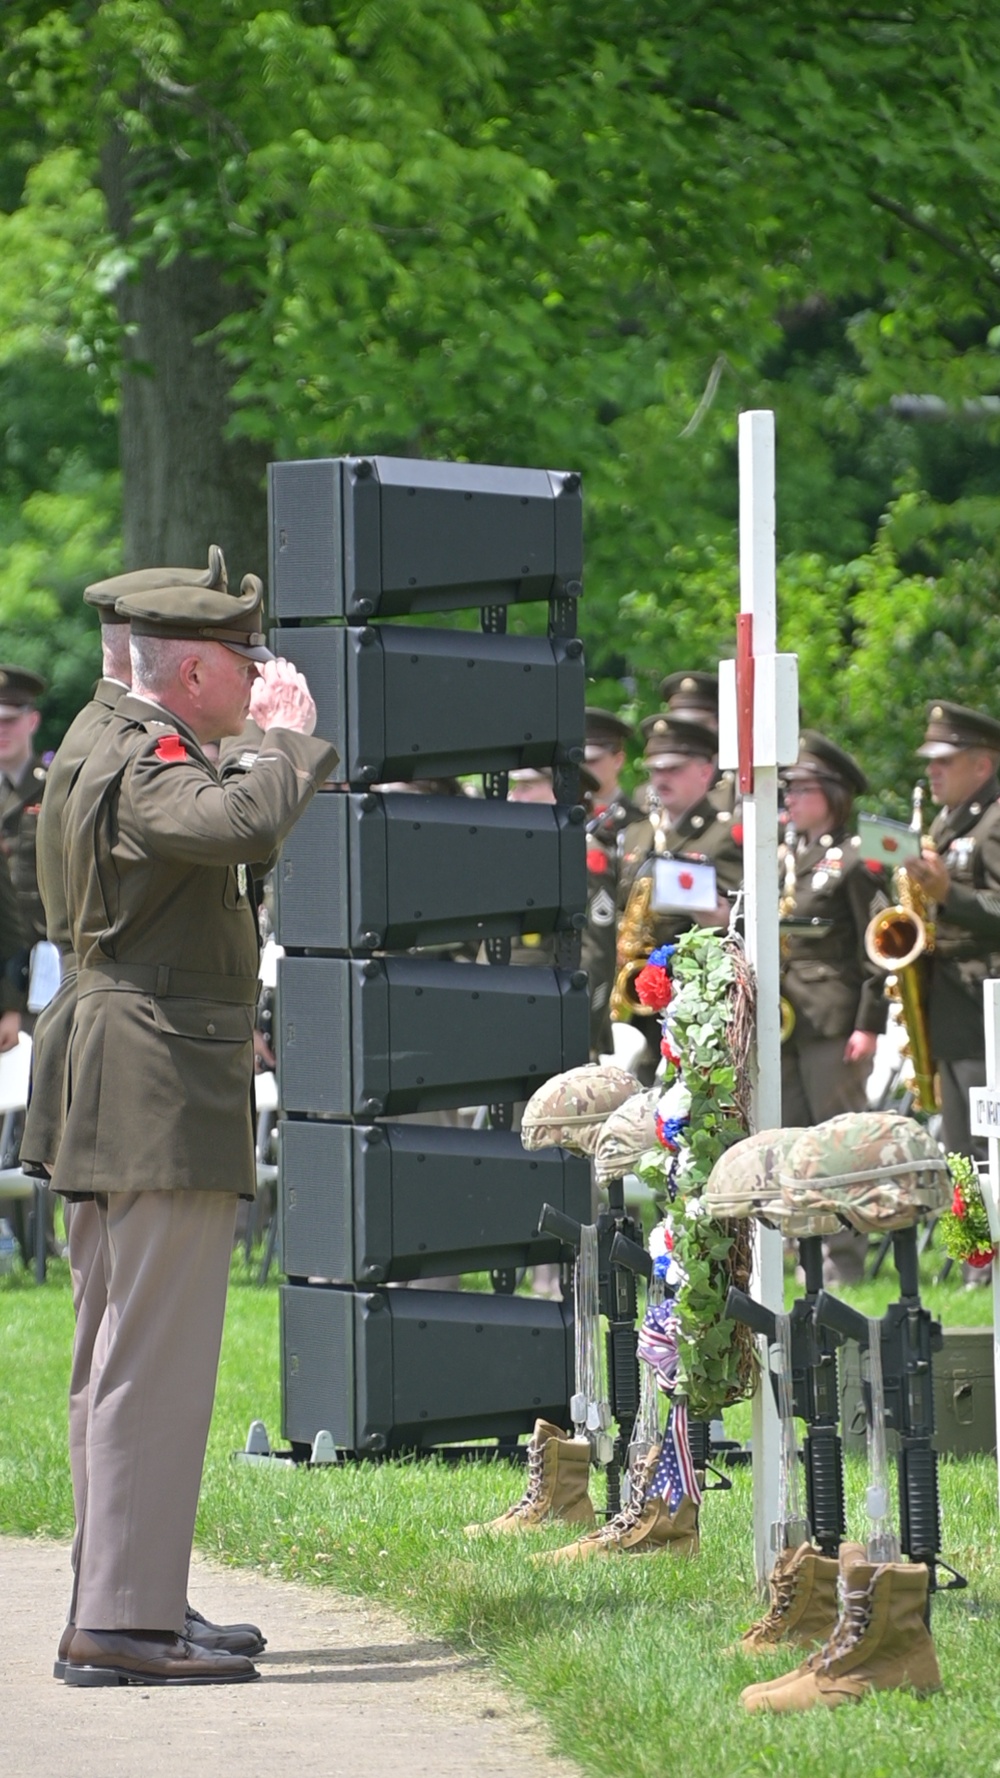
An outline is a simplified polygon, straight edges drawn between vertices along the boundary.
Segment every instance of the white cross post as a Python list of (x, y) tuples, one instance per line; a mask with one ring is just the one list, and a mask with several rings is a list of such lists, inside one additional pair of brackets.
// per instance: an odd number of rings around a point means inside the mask
[[(753, 1117), (755, 1131), (781, 1125), (780, 972), (778, 909), (778, 768), (795, 762), (798, 750), (797, 656), (776, 654), (775, 491), (774, 415), (769, 411), (749, 411), (739, 416), (740, 608), (736, 662), (720, 662), (720, 766), (739, 768), (742, 804), (746, 949), (757, 980), (756, 1042)], [(766, 1341), (760, 1339), (762, 1383), (753, 1400), (752, 1439), (755, 1559), (758, 1581), (763, 1585), (775, 1560), (769, 1534), (778, 1516), (779, 1428), (772, 1390), (767, 1383), (769, 1357)], [(757, 1226), (751, 1292), (757, 1300), (778, 1313), (783, 1309), (783, 1245), (780, 1233)]]
[[(969, 1090), (971, 1134), (987, 1138), (989, 1162), (987, 1178), (980, 1176), (992, 1239), (995, 1245), (1000, 1241), (1000, 980), (988, 979), (983, 984), (986, 1067), (986, 1086)], [(1000, 1429), (1000, 1261), (995, 1259), (992, 1269), (994, 1345), (993, 1354), (996, 1412), (996, 1425)], [(1000, 1465), (998, 1465), (998, 1503), (1000, 1503)]]

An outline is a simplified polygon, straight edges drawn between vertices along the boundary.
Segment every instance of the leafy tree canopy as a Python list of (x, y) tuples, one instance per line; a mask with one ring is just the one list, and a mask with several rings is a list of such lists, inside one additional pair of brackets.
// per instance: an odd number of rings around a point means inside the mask
[(997, 414), (1000, 154), (993, 123), (1000, 64), (1000, 15), (983, 0), (845, 11), (811, 0), (739, 8), (730, 0), (504, 0), (297, 0), (268, 10), (251, 0), (79, 0), (62, 6), (7, 0), (0, 29), (0, 370), (9, 418), (0, 460), (0, 653), (27, 655), (46, 612), (65, 610), (59, 648), (86, 655), (78, 595), (85, 578), (118, 565), (111, 424), (122, 357), (121, 284), (147, 266), (186, 260), (221, 272), (233, 297), (219, 336), (232, 365), (235, 404), (229, 422), (280, 456), (362, 450), (578, 467), (585, 477), (589, 539), (585, 631), (596, 699), (642, 713), (655, 705), (659, 678), (672, 667), (708, 665), (731, 646), (735, 602), (736, 422), (740, 408), (770, 405), (777, 413), (782, 644), (800, 651), (804, 716), (857, 749), (875, 781), (904, 794), (926, 696), (943, 695), (991, 708), (1000, 656), (995, 594), (1000, 506), (1000, 418)]

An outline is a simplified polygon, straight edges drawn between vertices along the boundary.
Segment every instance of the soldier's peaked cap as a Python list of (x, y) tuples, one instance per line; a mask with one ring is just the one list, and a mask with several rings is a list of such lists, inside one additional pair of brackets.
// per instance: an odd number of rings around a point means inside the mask
[(718, 749), (718, 738), (715, 732), (707, 726), (682, 719), (671, 712), (664, 712), (644, 719), (640, 726), (645, 742), (644, 757), (647, 765), (678, 763), (685, 758), (714, 759)]
[(781, 770), (780, 777), (787, 784), (812, 780), (835, 782), (856, 794), (863, 794), (868, 788), (868, 781), (858, 762), (847, 752), (818, 731), (807, 729), (800, 732), (798, 760), (795, 765)]
[(1000, 723), (987, 715), (950, 702), (936, 701), (928, 706), (926, 730), (923, 743), (917, 750), (918, 755), (930, 759), (949, 757), (960, 749), (979, 748), (1000, 753)]
[(26, 708), (33, 708), (46, 689), (46, 682), (43, 677), (31, 670), (13, 664), (0, 664), (0, 707), (12, 712)]
[(255, 661), (262, 662), (275, 658), (266, 644), (266, 636), (260, 626), (263, 619), (263, 586), (259, 578), (253, 574), (244, 576), (239, 594), (207, 586), (186, 584), (151, 587), (119, 598), (115, 610), (131, 623), (133, 634), (176, 639), (215, 641)]
[(602, 708), (590, 706), (585, 709), (585, 741), (601, 745), (610, 746), (617, 750), (636, 737), (632, 726), (617, 714)]
[(84, 590), (84, 601), (98, 608), (101, 622), (123, 624), (130, 621), (127, 615), (118, 612), (116, 608), (119, 599), (132, 594), (142, 594), (153, 590), (183, 586), (206, 587), (226, 592), (228, 588), (227, 570), (223, 552), (217, 544), (209, 545), (207, 569), (165, 566), (134, 570), (90, 584)]
[(674, 672), (662, 680), (660, 687), (660, 694), (668, 709), (679, 715), (687, 711), (699, 713), (701, 721), (708, 717), (713, 723), (718, 721), (719, 688), (718, 675), (699, 670)]

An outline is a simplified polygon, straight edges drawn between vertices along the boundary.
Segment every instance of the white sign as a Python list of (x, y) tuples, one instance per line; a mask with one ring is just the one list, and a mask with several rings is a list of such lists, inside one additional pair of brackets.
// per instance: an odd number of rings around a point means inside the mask
[(986, 1086), (971, 1089), (969, 1094), (970, 1104), (970, 1125), (973, 1136), (1000, 1138), (1000, 1091)]
[(715, 912), (718, 899), (715, 865), (707, 862), (696, 862), (682, 858), (659, 857), (654, 860), (654, 881), (652, 908), (654, 912)]

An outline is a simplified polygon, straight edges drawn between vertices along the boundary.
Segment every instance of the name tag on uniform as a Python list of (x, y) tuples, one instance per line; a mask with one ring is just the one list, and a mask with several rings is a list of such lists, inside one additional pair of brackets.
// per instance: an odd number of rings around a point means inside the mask
[(718, 899), (716, 870), (713, 864), (661, 857), (654, 860), (652, 910), (661, 913), (688, 912), (714, 912)]
[(241, 897), (246, 897), (248, 886), (248, 878), (247, 867), (243, 862), (237, 865), (237, 881), (239, 893)]

